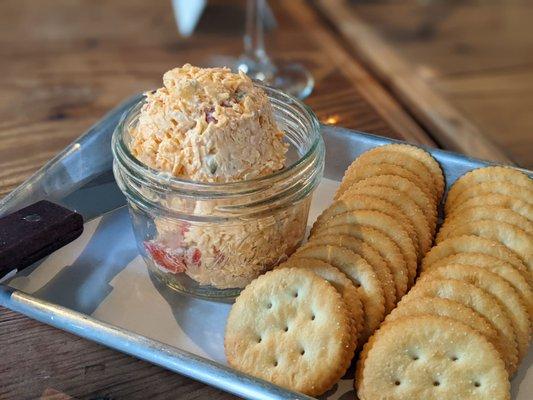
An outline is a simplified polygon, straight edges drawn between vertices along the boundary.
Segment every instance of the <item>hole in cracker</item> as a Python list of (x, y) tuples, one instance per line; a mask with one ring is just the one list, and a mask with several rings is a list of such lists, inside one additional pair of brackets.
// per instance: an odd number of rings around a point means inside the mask
[(299, 294), (297, 293), (299, 292), (295, 292), (294, 295), (295, 298), (297, 298)]
[(305, 354), (305, 350), (302, 349), (300, 352), (301, 355), (303, 356)]
[(278, 366), (278, 362), (276, 361), (274, 361), (274, 365), (273, 363), (274, 367), (276, 367)]
[(434, 381), (433, 384), (433, 386), (437, 387), (440, 386), (440, 382), (438, 381)]
[(475, 382), (474, 383), (475, 388), (476, 387), (480, 387), (481, 385), (481, 383), (477, 381)]
[(262, 337), (259, 337), (257, 341), (259, 343), (263, 342), (262, 341)]
[(399, 386), (400, 385), (400, 381), (397, 380), (393, 383), (397, 386)]
[(458, 361), (458, 357), (457, 356), (453, 356), (452, 355), (451, 360), (455, 362), (456, 361)]
[(289, 329), (287, 325), (284, 329), (284, 332), (288, 332)]
[(270, 309), (272, 308), (272, 303), (268, 303), (267, 308)]
[(315, 317), (314, 313), (311, 317), (311, 320), (314, 321), (316, 317)]
[(417, 355), (413, 355), (412, 358), (412, 360), (416, 361), (420, 359), (419, 358)]

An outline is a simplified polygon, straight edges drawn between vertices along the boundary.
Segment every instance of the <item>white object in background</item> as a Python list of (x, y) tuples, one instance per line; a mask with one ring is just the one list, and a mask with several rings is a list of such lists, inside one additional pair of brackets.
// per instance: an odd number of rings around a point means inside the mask
[(183, 36), (189, 36), (193, 33), (207, 3), (207, 0), (172, 0), (172, 5), (176, 23), (179, 33)]

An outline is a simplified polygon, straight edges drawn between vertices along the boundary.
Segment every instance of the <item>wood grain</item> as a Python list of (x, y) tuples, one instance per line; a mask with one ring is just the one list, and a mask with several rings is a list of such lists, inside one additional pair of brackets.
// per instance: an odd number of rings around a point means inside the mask
[(373, 28), (352, 12), (344, 0), (318, 0), (321, 8), (336, 24), (339, 29), (346, 37), (356, 52), (414, 114), (418, 120), (432, 132), (435, 139), (446, 148), (481, 158), (509, 163), (510, 159), (500, 148), (495, 145), (469, 120), (440, 95), (426, 84), (414, 70), (412, 65), (397, 54), (395, 50), (379, 36), (375, 32)]
[[(190, 39), (177, 36), (169, 1), (119, 0), (111, 2), (80, 0), (6, 0), (0, 3), (0, 135), (0, 194), (6, 194), (109, 110), (128, 96), (160, 85), (161, 74), (169, 68), (188, 62), (208, 66), (212, 55), (238, 55), (241, 50), (241, 38), (244, 15), (241, 1), (211, 1), (196, 31)], [(177, 398), (184, 399), (224, 399), (233, 397), (214, 389), (140, 361), (30, 320), (0, 307), (0, 399), (68, 398), (97, 399)], [(300, 61), (310, 68), (317, 82), (315, 92), (306, 100), (323, 122), (331, 121), (347, 127), (430, 145), (435, 144), (381, 85), (351, 56), (312, 8), (302, 1), (271, 1), (279, 27), (267, 36), (268, 47), (274, 57)]]
[(533, 107), (533, 27), (530, 22), (533, 15), (533, 9), (528, 2), (510, 2), (502, 0), (487, 2), (465, 1), (438, 1), (424, 2), (409, 0), (400, 2), (380, 1), (370, 2), (330, 1), (320, 0), (318, 4), (366, 62), (370, 69), (375, 68), (383, 82), (393, 90), (397, 97), (441, 145), (466, 153), (493, 159), (509, 160), (526, 168), (533, 168), (533, 121), (530, 111)]

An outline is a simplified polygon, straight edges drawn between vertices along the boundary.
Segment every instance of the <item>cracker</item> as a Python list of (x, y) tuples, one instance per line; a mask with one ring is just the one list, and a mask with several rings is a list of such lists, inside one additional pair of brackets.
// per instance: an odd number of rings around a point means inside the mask
[(455, 202), (446, 201), (445, 206), (445, 211), (446, 215), (450, 214), (455, 207), (469, 200), (469, 199), (483, 195), (495, 194), (500, 194), (510, 196), (525, 202), (528, 204), (533, 205), (533, 190), (507, 182), (501, 181), (494, 181), (492, 182), (484, 182), (475, 184), (466, 188), (459, 194), (457, 196)]
[(396, 302), (395, 287), (391, 273), (383, 259), (376, 250), (362, 240), (346, 235), (334, 234), (336, 235), (323, 235), (313, 236), (305, 246), (313, 245), (326, 244), (338, 246), (346, 248), (361, 256), (374, 270), (381, 284), (384, 293), (385, 303), (385, 314), (388, 314), (395, 306)]
[(419, 147), (408, 144), (387, 144), (378, 148), (383, 151), (391, 151), (403, 153), (423, 163), (432, 175), (433, 180), (439, 199), (441, 198), (444, 192), (445, 182), (442, 170), (439, 164), (431, 154)]
[(292, 268), (284, 268), (269, 272), (253, 281), (243, 290), (230, 311), (226, 325), (224, 345), (228, 363), (233, 368), (284, 387), (310, 395), (319, 395), (326, 391), (338, 381), (346, 371), (354, 354), (351, 320), (345, 304), (341, 296), (328, 282), (308, 270)]
[(448, 234), (449, 238), (465, 235), (474, 235), (496, 241), (504, 245), (518, 255), (523, 262), (527, 265), (529, 269), (533, 274), (533, 237), (522, 230), (512, 225), (502, 222), (496, 222), (488, 220), (481, 220), (477, 221), (467, 222), (455, 227)]
[(412, 285), (417, 271), (417, 252), (411, 239), (400, 223), (384, 213), (376, 211), (361, 210), (357, 210), (337, 215), (329, 219), (326, 223), (317, 228), (317, 232), (326, 227), (349, 224), (356, 227), (363, 226), (368, 226), (379, 230), (395, 242), (400, 250), (407, 264), (408, 270), (409, 285)]
[(525, 231), (530, 235), (533, 235), (533, 223), (526, 218), (511, 210), (503, 207), (489, 206), (480, 206), (464, 209), (454, 214), (453, 217), (447, 217), (444, 223), (441, 227), (437, 236), (437, 243), (441, 241), (449, 235), (451, 231), (455, 230), (457, 226), (459, 226), (467, 222), (472, 222), (480, 220), (487, 220), (504, 222), (515, 226)]
[(382, 287), (377, 275), (370, 265), (360, 256), (349, 250), (341, 247), (329, 245), (316, 245), (305, 247), (298, 251), (292, 256), (297, 258), (301, 257), (318, 259), (326, 262), (337, 268), (347, 275), (352, 281), (356, 287), (363, 306), (364, 314), (364, 320), (363, 329), (360, 336), (361, 343), (365, 342), (366, 340), (379, 325), (383, 319), (385, 310), (384, 305), (384, 296)]
[(531, 277), (528, 271), (525, 267), (518, 269), (512, 266), (512, 265), (497, 258), (483, 254), (475, 253), (460, 253), (442, 259), (432, 264), (430, 270), (451, 264), (467, 265), (471, 265), (483, 268), (498, 275), (507, 281), (519, 294), (527, 308), (530, 316), (530, 320), (533, 320), (533, 292), (531, 284), (528, 283)]
[(432, 200), (417, 186), (407, 179), (394, 175), (382, 175), (380, 176), (374, 176), (357, 182), (350, 187), (341, 197), (349, 196), (350, 193), (360, 187), (369, 186), (378, 186), (387, 187), (398, 190), (407, 195), (410, 199), (414, 201), (423, 212), (430, 227), (433, 236), (435, 230), (437, 219), (436, 207)]
[(527, 203), (511, 196), (495, 193), (489, 193), (473, 197), (462, 203), (456, 205), (446, 217), (452, 218), (460, 211), (468, 208), (482, 206), (494, 206), (507, 208), (519, 214), (530, 221), (533, 221), (533, 205)]
[(419, 254), (425, 254), (431, 246), (432, 242), (432, 233), (428, 222), (423, 212), (409, 196), (405, 193), (393, 188), (382, 186), (372, 186), (362, 186), (353, 188), (339, 200), (349, 201), (359, 195), (363, 195), (381, 199), (392, 204), (408, 219), (416, 234), (418, 244)]
[(474, 185), (486, 182), (490, 183), (497, 182), (505, 182), (522, 187), (530, 191), (533, 191), (533, 181), (525, 174), (515, 169), (508, 167), (492, 166), (490, 167), (480, 168), (470, 171), (462, 176), (453, 184), (448, 193), (446, 202), (453, 208), (453, 204), (456, 203), (461, 194)]
[(355, 160), (349, 168), (359, 168), (365, 165), (378, 164), (390, 164), (402, 167), (414, 174), (421, 185), (428, 188), (435, 202), (440, 201), (438, 190), (434, 183), (432, 174), (431, 173), (424, 164), (404, 153), (384, 150), (384, 147), (377, 147), (362, 154)]
[(492, 295), (497, 300), (507, 314), (513, 326), (517, 339), (518, 356), (520, 361), (526, 355), (529, 344), (531, 326), (528, 312), (518, 293), (502, 278), (495, 274), (480, 267), (465, 265), (449, 265), (439, 268), (433, 268), (422, 275), (420, 282), (431, 279), (454, 279), (470, 283)]
[(472, 284), (466, 282), (450, 279), (432, 279), (417, 283), (405, 297), (405, 301), (415, 301), (419, 297), (433, 297), (446, 298), (460, 303), (469, 307), (483, 316), (487, 321), (491, 322), (494, 327), (498, 332), (498, 342), (502, 357), (505, 361), (509, 374), (512, 375), (516, 369), (518, 360), (518, 353), (516, 339), (516, 335), (511, 321), (496, 299), (491, 295)]
[(425, 186), (417, 176), (417, 175), (402, 167), (397, 165), (384, 163), (379, 164), (357, 165), (353, 164), (348, 168), (338, 189), (334, 198), (337, 199), (354, 184), (357, 182), (373, 176), (388, 175), (400, 176), (414, 183), (431, 201), (434, 207), (436, 204), (434, 196), (429, 188)]
[(369, 245), (378, 252), (385, 262), (392, 276), (396, 291), (396, 298), (399, 299), (406, 293), (408, 282), (408, 272), (407, 265), (404, 258), (397, 245), (387, 236), (380, 231), (371, 227), (347, 225), (335, 225), (337, 226), (324, 227), (315, 235), (310, 238), (311, 241), (315, 236), (330, 235), (347, 235), (363, 241)]
[(325, 279), (340, 293), (348, 309), (353, 321), (354, 338), (356, 345), (363, 327), (363, 307), (355, 286), (351, 280), (346, 275), (336, 268), (325, 262), (317, 259), (305, 258), (297, 258), (293, 257), (276, 267), (276, 269), (283, 268), (302, 268), (308, 270)]
[(334, 201), (316, 220), (311, 231), (311, 235), (318, 230), (320, 226), (327, 222), (330, 219), (340, 214), (352, 211), (361, 210), (379, 211), (391, 217), (399, 222), (408, 234), (414, 244), (418, 244), (418, 237), (412, 224), (403, 212), (393, 204), (380, 198), (364, 195), (351, 195), (350, 197)]
[(482, 334), (486, 338), (498, 349), (498, 332), (490, 322), (469, 307), (455, 301), (443, 298), (429, 297), (416, 297), (413, 302), (408, 299), (399, 303), (397, 308), (390, 314), (386, 318), (384, 323), (386, 323), (407, 317), (427, 315), (446, 317), (453, 319), (466, 325)]
[(429, 400), (488, 399), (510, 400), (510, 383), (504, 364), (494, 346), (479, 333), (464, 324), (445, 317), (429, 316), (417, 316), (394, 321), (383, 326), (366, 345), (357, 368), (356, 388), (358, 397), (364, 400), (381, 400), (385, 399), (406, 400), (420, 399)]
[(423, 259), (421, 269), (424, 270), (428, 268), (435, 262), (443, 258), (460, 253), (479, 253), (495, 257), (511, 264), (517, 269), (528, 269), (525, 265), (515, 253), (496, 241), (477, 236), (469, 235), (455, 237), (444, 240), (430, 250)]

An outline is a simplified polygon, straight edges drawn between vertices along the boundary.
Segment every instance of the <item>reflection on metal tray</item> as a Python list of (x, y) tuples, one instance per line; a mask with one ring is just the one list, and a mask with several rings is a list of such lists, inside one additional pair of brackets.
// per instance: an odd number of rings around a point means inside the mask
[[(0, 285), (0, 304), (35, 319), (140, 358), (246, 398), (259, 399), (305, 399), (310, 397), (288, 391), (266, 382), (235, 371), (226, 366), (223, 351), (223, 329), (229, 306), (181, 296), (167, 290), (151, 280), (135, 247), (124, 198), (115, 184), (111, 170), (110, 136), (122, 113), (136, 101), (136, 97), (119, 106), (16, 190), (0, 202), (0, 216), (41, 199), (53, 200), (81, 213), (87, 221), (84, 234), (79, 239)], [(326, 159), (325, 178), (315, 195), (311, 219), (328, 203), (347, 166), (356, 156), (370, 148), (394, 141), (388, 139), (335, 127), (323, 126), (323, 133), (326, 144)], [(486, 165), (486, 162), (439, 150), (430, 150), (443, 167), (448, 185), (468, 170)], [(533, 390), (533, 377), (525, 377), (533, 356), (531, 351), (513, 382), (513, 399), (525, 399)], [(352, 397), (353, 380), (343, 378), (324, 398), (334, 399)]]

